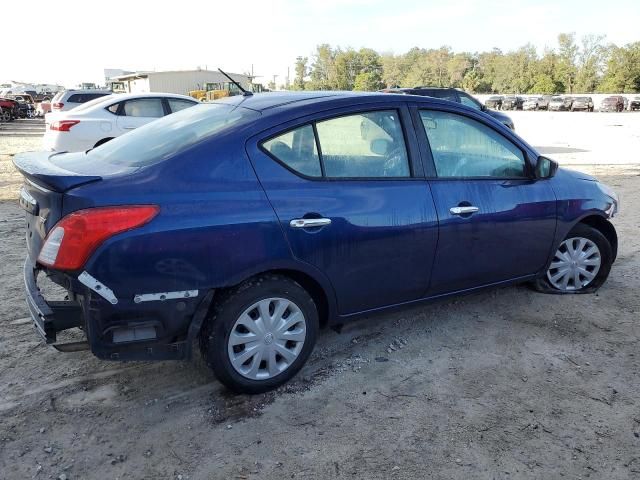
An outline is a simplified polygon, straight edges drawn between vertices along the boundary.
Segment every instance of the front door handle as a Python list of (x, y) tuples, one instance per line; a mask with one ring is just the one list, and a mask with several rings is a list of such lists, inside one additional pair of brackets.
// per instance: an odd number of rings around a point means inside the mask
[(125, 126), (122, 128), (129, 130), (135, 129), (137, 127), (133, 126)]
[(450, 213), (453, 215), (466, 215), (475, 213), (479, 211), (479, 208), (474, 206), (456, 206), (458, 207), (454, 207), (450, 208)]
[(290, 222), (290, 228), (306, 228), (326, 226), (331, 224), (331, 219), (325, 218), (302, 218), (298, 219), (292, 219)]

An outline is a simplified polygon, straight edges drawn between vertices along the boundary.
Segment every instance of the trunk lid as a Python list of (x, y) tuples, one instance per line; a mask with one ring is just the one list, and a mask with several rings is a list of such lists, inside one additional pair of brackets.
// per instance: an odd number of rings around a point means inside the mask
[(28, 253), (34, 265), (47, 233), (61, 219), (63, 197), (65, 192), (78, 186), (101, 180), (101, 176), (79, 174), (54, 165), (50, 160), (51, 156), (56, 155), (48, 152), (31, 152), (15, 155), (14, 160), (14, 165), (26, 179), (20, 191), (19, 203), (26, 213), (26, 236)]

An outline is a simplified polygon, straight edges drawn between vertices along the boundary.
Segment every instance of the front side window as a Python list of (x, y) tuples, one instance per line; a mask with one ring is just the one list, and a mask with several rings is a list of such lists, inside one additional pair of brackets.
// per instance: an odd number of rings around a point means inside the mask
[(410, 171), (408, 157), (401, 124), (396, 111), (376, 111), (340, 117), (319, 122), (316, 125), (326, 177), (359, 178), (410, 177)]
[(306, 125), (278, 136), (270, 140), (263, 143), (263, 147), (274, 157), (293, 170), (303, 175), (315, 177), (321, 176), (321, 167), (312, 125)]
[(524, 155), (522, 151), (512, 143), (494, 130), (480, 122), (464, 116), (446, 112), (422, 110), (420, 115), (431, 149), (438, 177), (450, 178), (455, 177), (521, 178), (527, 178)]
[(144, 99), (127, 100), (124, 105), (124, 116), (139, 117), (158, 118), (164, 116), (164, 111), (161, 99), (157, 98), (142, 98)]

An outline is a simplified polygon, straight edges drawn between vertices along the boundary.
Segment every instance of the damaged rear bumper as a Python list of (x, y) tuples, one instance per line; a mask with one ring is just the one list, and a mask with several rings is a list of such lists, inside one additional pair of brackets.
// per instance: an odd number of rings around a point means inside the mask
[(23, 271), (26, 302), (34, 325), (47, 344), (55, 344), (57, 337), (57, 333), (71, 328), (84, 326), (83, 314), (80, 304), (74, 301), (47, 301), (40, 291), (37, 285), (37, 280), (38, 270), (28, 257), (24, 265)]

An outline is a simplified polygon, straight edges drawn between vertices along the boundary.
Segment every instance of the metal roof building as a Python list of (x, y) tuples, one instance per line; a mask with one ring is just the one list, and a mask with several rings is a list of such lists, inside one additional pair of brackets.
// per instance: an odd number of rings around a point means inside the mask
[[(112, 81), (119, 81), (125, 83), (125, 92), (134, 93), (159, 92), (182, 94), (187, 95), (189, 91), (202, 89), (205, 83), (229, 82), (229, 80), (218, 71), (200, 70), (168, 71), (145, 71), (137, 72), (116, 76), (111, 78)], [(247, 90), (251, 90), (251, 84), (248, 76), (234, 73), (227, 73)]]

